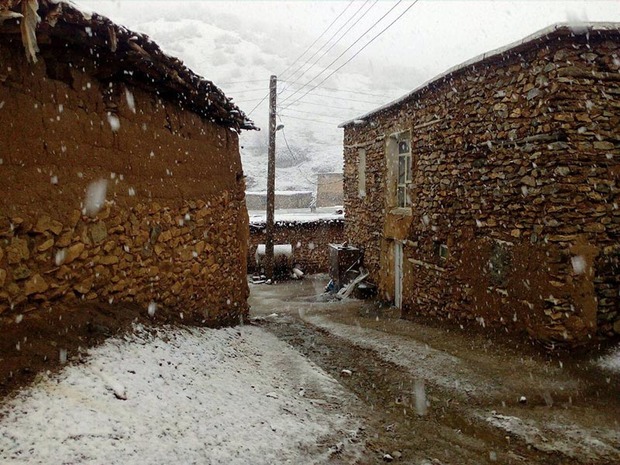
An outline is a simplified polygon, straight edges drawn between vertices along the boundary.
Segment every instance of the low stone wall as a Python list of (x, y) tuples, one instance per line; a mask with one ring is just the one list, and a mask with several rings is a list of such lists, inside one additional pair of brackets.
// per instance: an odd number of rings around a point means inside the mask
[[(310, 222), (276, 222), (274, 233), (274, 244), (291, 244), (293, 251), (292, 263), (300, 263), (305, 273), (328, 273), (330, 264), (329, 243), (344, 243), (344, 222), (340, 220), (318, 220)], [(256, 265), (255, 255), (258, 244), (264, 244), (266, 240), (265, 224), (250, 224), (250, 238), (248, 250), (248, 272), (258, 271)]]
[(147, 306), (151, 302), (178, 310), (193, 319), (208, 324), (236, 323), (246, 304), (247, 294), (239, 284), (237, 270), (243, 266), (242, 257), (228, 250), (244, 246), (234, 232), (225, 234), (219, 226), (236, 221), (236, 217), (244, 213), (243, 203), (229, 199), (224, 195), (209, 201), (186, 201), (176, 205), (140, 204), (124, 209), (110, 203), (93, 219), (76, 210), (62, 222), (45, 214), (35, 219), (12, 217), (8, 225), (4, 221), (0, 240), (0, 314), (10, 310), (14, 313), (28, 312), (60, 303), (69, 305), (78, 301), (133, 301)]

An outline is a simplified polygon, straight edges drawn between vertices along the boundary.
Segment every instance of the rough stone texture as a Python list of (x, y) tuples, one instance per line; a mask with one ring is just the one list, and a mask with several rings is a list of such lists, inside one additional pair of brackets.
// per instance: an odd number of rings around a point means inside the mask
[[(351, 123), (345, 126), (345, 176), (346, 238), (353, 244), (364, 246), (366, 264), (385, 298), (394, 298), (393, 241), (404, 241), (403, 317), (418, 313), (446, 318), (476, 319), (481, 325), (526, 330), (533, 338), (567, 344), (588, 343), (596, 333), (610, 337), (619, 326), (620, 248), (619, 178), (620, 174), (620, 33), (616, 30), (574, 34), (565, 27), (546, 36), (457, 70), (427, 85), (403, 101), (367, 117), (364, 125)], [(408, 211), (394, 211), (390, 206), (387, 182), (386, 145), (391, 134), (410, 129), (413, 162), (412, 205)], [(358, 148), (366, 149), (366, 198), (358, 197)], [(439, 256), (440, 245), (447, 245), (447, 258)]]
[[(85, 58), (41, 44), (41, 58), (36, 65), (27, 64), (20, 41), (2, 36), (0, 42), (0, 178), (3, 184), (0, 211), (0, 313), (31, 311), (60, 303), (70, 304), (78, 299), (109, 302), (130, 301), (147, 305), (151, 300), (210, 324), (236, 324), (247, 312), (246, 265), (248, 225), (237, 133), (145, 91), (110, 79), (102, 81), (88, 72), (91, 66)], [(93, 181), (107, 180), (106, 203), (94, 217), (83, 214), (87, 188)], [(64, 74), (54, 72), (55, 60), (64, 60)], [(108, 116), (117, 117), (121, 126), (114, 132)]]
[[(300, 263), (305, 273), (328, 273), (330, 264), (328, 244), (344, 242), (344, 222), (340, 220), (318, 220), (310, 222), (276, 222), (274, 232), (274, 244), (291, 244), (293, 252), (293, 263)], [(248, 272), (257, 271), (255, 256), (257, 246), (266, 242), (265, 224), (251, 224), (248, 252)]]

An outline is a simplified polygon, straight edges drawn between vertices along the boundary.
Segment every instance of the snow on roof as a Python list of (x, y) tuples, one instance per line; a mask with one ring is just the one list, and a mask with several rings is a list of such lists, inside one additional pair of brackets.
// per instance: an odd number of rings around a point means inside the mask
[(38, 9), (34, 14), (30, 9), (38, 4), (18, 0), (0, 0), (0, 35), (17, 36), (21, 31), (29, 60), (36, 61), (37, 36), (46, 35), (46, 40), (37, 45), (43, 47), (66, 46), (92, 59), (97, 69), (97, 76), (99, 80), (114, 82), (118, 81), (132, 84), (167, 100), (173, 101), (185, 108), (219, 125), (239, 131), (243, 129), (257, 129), (252, 121), (213, 83), (199, 76), (184, 65), (182, 61), (166, 54), (147, 35), (134, 32), (114, 23), (106, 17), (82, 10), (70, 2), (55, 0), (39, 0)]
[[(330, 207), (318, 208), (313, 212), (309, 209), (284, 209), (275, 211), (275, 223), (302, 223), (325, 222), (344, 221), (344, 212), (342, 207)], [(264, 226), (266, 222), (266, 212), (262, 210), (249, 211), (249, 221), (251, 226)]]
[(592, 32), (600, 32), (611, 31), (620, 32), (620, 23), (612, 22), (565, 22), (555, 24), (534, 33), (520, 40), (494, 50), (486, 52), (449, 69), (443, 73), (434, 77), (403, 96), (356, 118), (341, 123), (338, 127), (343, 128), (352, 124), (365, 124), (365, 119), (401, 103), (414, 96), (422, 90), (436, 82), (443, 79), (452, 74), (469, 67), (514, 51), (522, 46), (527, 45), (542, 39), (548, 39), (552, 36), (558, 36), (564, 33), (568, 35), (586, 35)]

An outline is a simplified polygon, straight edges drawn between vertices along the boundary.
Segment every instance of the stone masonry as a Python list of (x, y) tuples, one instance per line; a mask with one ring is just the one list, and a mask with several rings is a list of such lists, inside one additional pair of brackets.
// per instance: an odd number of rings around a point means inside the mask
[[(620, 31), (617, 24), (594, 24), (578, 29), (557, 25), (512, 47), (478, 58), (437, 78), (394, 103), (344, 125), (346, 236), (350, 243), (365, 247), (365, 262), (385, 299), (394, 297), (393, 241), (402, 241), (404, 250), (402, 314), (405, 318), (416, 314), (475, 321), (484, 326), (527, 332), (533, 338), (552, 343), (583, 344), (620, 333), (620, 185)], [(390, 135), (409, 130), (414, 175), (408, 191), (412, 203), (409, 209), (392, 209), (389, 201), (393, 188), (387, 184), (389, 168), (385, 153)], [(358, 189), (358, 151), (365, 150), (366, 197), (361, 198)]]
[[(235, 324), (248, 313), (247, 261), (248, 221), (244, 198), (244, 183), (238, 147), (238, 129), (250, 127), (240, 110), (219, 105), (221, 96), (203, 94), (214, 87), (198, 78), (139, 34), (135, 35), (97, 15), (87, 18), (68, 5), (43, 2), (44, 8), (56, 8), (55, 23), (41, 23), (50, 30), (39, 38), (41, 51), (35, 64), (27, 62), (19, 35), (7, 21), (0, 32), (0, 177), (3, 186), (0, 201), (0, 316), (14, 318), (16, 314), (41, 311), (56, 305), (72, 305), (78, 301), (134, 302), (147, 307), (150, 302), (182, 312), (188, 321), (213, 325)], [(79, 46), (65, 47), (63, 40), (72, 34), (85, 45), (90, 40), (73, 22), (90, 24), (92, 52), (86, 54)], [(95, 184), (105, 191), (105, 200), (92, 210), (87, 193)], [(169, 84), (144, 77), (146, 72), (160, 73), (159, 66), (175, 76)], [(211, 99), (218, 108), (212, 110), (200, 104), (200, 98)], [(185, 99), (182, 87), (189, 81), (196, 84)], [(133, 67), (148, 64), (144, 70)]]
[[(344, 243), (344, 221), (340, 219), (321, 220), (300, 222), (276, 222), (274, 230), (274, 244), (290, 244), (293, 251), (292, 264), (299, 263), (305, 273), (328, 273), (330, 264), (329, 243)], [(255, 255), (258, 245), (266, 242), (265, 223), (250, 224), (250, 240), (248, 250), (248, 272), (258, 271), (256, 267)]]

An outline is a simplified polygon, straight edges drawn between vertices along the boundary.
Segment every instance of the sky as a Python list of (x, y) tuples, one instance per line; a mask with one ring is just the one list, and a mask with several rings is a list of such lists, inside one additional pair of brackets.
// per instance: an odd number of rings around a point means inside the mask
[[(270, 75), (278, 75), (278, 124), (284, 124), (284, 130), (277, 134), (277, 159), (276, 189), (313, 189), (316, 172), (342, 171), (342, 130), (337, 128), (339, 123), (356, 117), (395, 99), (450, 68), (485, 52), (504, 46), (557, 22), (590, 21), (620, 21), (620, 8), (615, 0), (591, 1), (512, 1), (406, 0), (300, 1), (191, 1), (77, 0), (77, 4), (109, 17), (116, 22), (149, 35), (169, 54), (179, 57), (193, 70), (218, 85), (262, 128), (268, 127), (267, 95)], [(243, 133), (241, 137), (242, 155), (250, 190), (264, 190), (266, 174), (267, 131)], [(348, 63), (323, 82), (324, 78), (350, 59)]]

